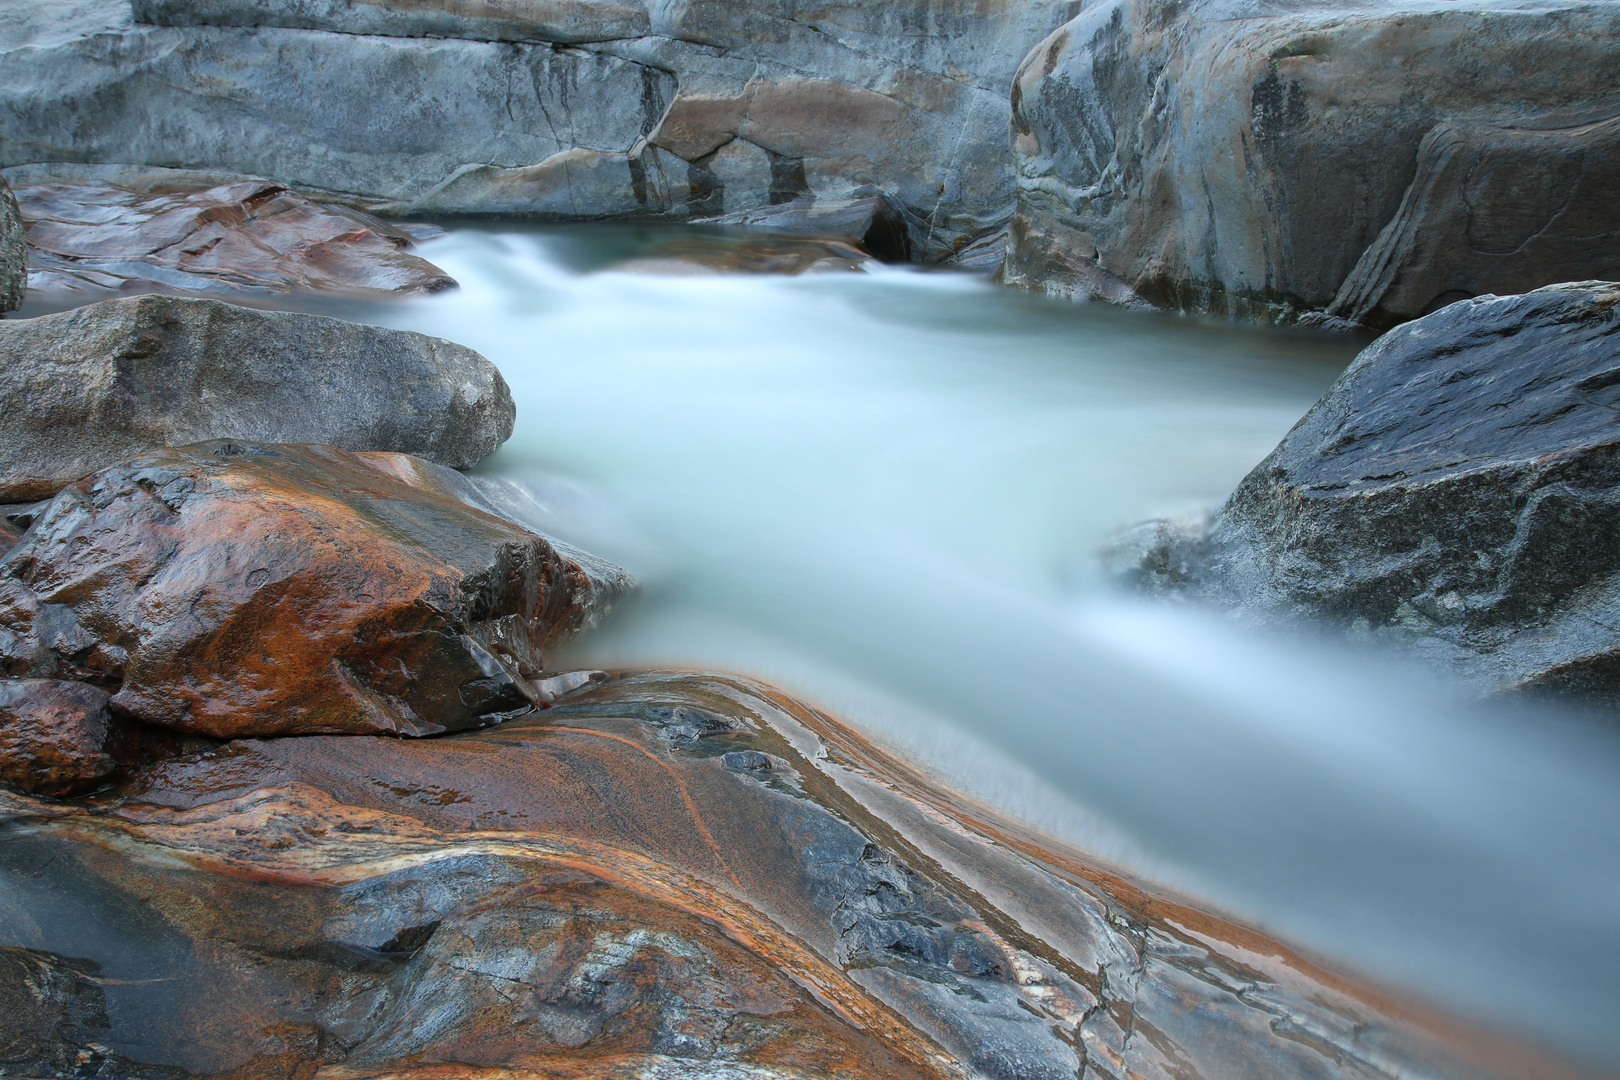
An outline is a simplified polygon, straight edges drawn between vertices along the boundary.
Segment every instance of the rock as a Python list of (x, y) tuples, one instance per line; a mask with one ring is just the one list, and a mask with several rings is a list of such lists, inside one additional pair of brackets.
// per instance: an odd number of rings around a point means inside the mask
[(214, 438), (323, 443), (354, 451), (396, 451), (420, 455), (453, 467), (470, 468), (509, 437), (516, 414), (509, 389), (493, 365), (473, 351), (440, 339), (306, 314), (260, 311), (208, 300), (149, 295), (97, 303), (63, 313), (0, 325), (0, 501), (41, 499), (96, 470), (148, 450)]
[(433, 490), (401, 481), (397, 467), (332, 448), (217, 441), (150, 453), (70, 486), (51, 501), (0, 565), (0, 661), (9, 675), (87, 680), (117, 689), (110, 704), (121, 712), (159, 727), (222, 738), (313, 733), (422, 735), (485, 725), (542, 701), (529, 682), (543, 673), (542, 652), (583, 627), (611, 598), (539, 535)]
[(1019, 196), (1004, 280), (1048, 293), (1280, 321), (1320, 312), (1328, 325), (1387, 327), (1468, 295), (1518, 292), (1561, 281), (1620, 277), (1620, 209), (1608, 195), (1620, 181), (1620, 108), (1609, 73), (1620, 63), (1620, 10), (1610, 3), (1570, 0), (1532, 7), (1500, 1), (1465, 8), (1416, 0), (1362, 0), (1350, 6), (1318, 0), (1280, 6), (1253, 0), (1106, 0), (1087, 9), (1028, 54), (1012, 90)]
[(31, 251), (30, 287), (44, 292), (121, 290), (141, 281), (189, 291), (320, 291), (359, 296), (439, 291), (456, 285), (442, 270), (404, 250), (413, 242), (411, 236), (368, 215), (343, 207), (313, 203), (281, 185), (265, 181), (246, 181), (212, 187), (140, 192), (104, 183), (51, 183), (18, 188), (17, 193)]
[(743, 236), (723, 234), (668, 238), (649, 245), (636, 257), (611, 264), (603, 269), (611, 271), (666, 275), (763, 274), (795, 275), (811, 272), (864, 270), (874, 260), (860, 247), (838, 240), (801, 239), (783, 236)]
[(643, 6), (608, 0), (550, 0), (501, 5), (445, 0), (396, 5), (315, 0), (140, 0), (132, 23), (128, 4), (82, 0), (73, 19), (35, 20), (22, 0), (3, 0), (16, 11), (11, 32), (0, 35), (0, 104), (8, 117), (0, 164), (13, 182), (118, 177), (159, 165), (275, 178), (298, 188), (386, 214), (497, 214), (568, 220), (626, 217), (694, 218), (741, 212), (802, 197), (836, 200), (875, 186), (906, 208), (912, 255), (937, 261), (1006, 225), (1014, 196), (1006, 88), (1027, 49), (1075, 13), (1075, 0), (985, 4), (963, 0), (911, 0), (899, 5), (804, 6), (796, 1), (675, 0)]
[[(97, 972), (107, 1027), (96, 1041), (136, 1062), (180, 1060), (190, 1075), (365, 1077), (723, 1077), (729, 1080), (1070, 1080), (1080, 1074), (1164, 1080), (1188, 1076), (1298, 1077), (1567, 1075), (1546, 1051), (1523, 1052), (1452, 1023), (1439, 1031), (1351, 980), (1322, 970), (1271, 939), (1124, 877), (942, 790), (817, 711), (767, 686), (719, 676), (668, 673), (625, 676), (499, 728), (429, 740), (309, 738), (248, 741), (150, 767), (89, 810), (0, 794), (0, 824), (14, 822), (0, 867), (0, 943), (43, 963)], [(25, 978), (0, 966), (0, 989)]]
[(858, 247), (885, 262), (897, 263), (909, 261), (911, 254), (909, 234), (919, 223), (908, 220), (907, 212), (881, 191), (866, 189), (841, 199), (815, 199), (802, 197), (753, 210), (697, 220), (697, 224), (736, 226), (763, 232), (835, 240)]
[(0, 313), (17, 309), (22, 303), (27, 285), (27, 263), (24, 228), (15, 196), (4, 180), (0, 178)]
[(1167, 528), (1131, 561), (1138, 580), (1270, 618), (1300, 615), (1406, 643), (1491, 692), (1558, 692), (1615, 700), (1620, 680), (1620, 464), (1615, 423), (1620, 394), (1620, 284), (1590, 282), (1555, 286), (1523, 295), (1465, 300), (1391, 331), (1368, 348), (1222, 506), (1207, 529)]
[(107, 709), (108, 691), (84, 683), (46, 679), (0, 679), (0, 780), (30, 792), (53, 796), (77, 795), (92, 789), (139, 758), (139, 737), (130, 724), (113, 718)]

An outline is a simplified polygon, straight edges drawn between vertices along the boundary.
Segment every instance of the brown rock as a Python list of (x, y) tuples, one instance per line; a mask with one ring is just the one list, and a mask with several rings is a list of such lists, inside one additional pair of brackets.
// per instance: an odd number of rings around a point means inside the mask
[(10, 674), (85, 679), (120, 686), (112, 704), (146, 722), (212, 736), (382, 732), (417, 735), (484, 725), (532, 702), (529, 680), (542, 671), (541, 651), (582, 624), (589, 604), (602, 601), (579, 564), (558, 554), (545, 539), (516, 525), (374, 468), (366, 458), (327, 447), (214, 442), (152, 453), (90, 477), (58, 494), (0, 566), (0, 659)]
[[(437, 740), (307, 738), (254, 741), (152, 767), (91, 811), (0, 795), (0, 816), (34, 822), (0, 860), (0, 916), (34, 928), (30, 972), (62, 955), (102, 965), (107, 1029), (65, 1016), (37, 1057), (93, 1041), (131, 1055), (181, 1045), (191, 1075), (476, 1080), (724, 1077), (728, 1080), (1074, 1080), (1074, 1076), (1355, 1080), (1373, 1076), (1570, 1076), (1547, 1052), (1520, 1050), (1487, 1033), (1446, 1028), (1382, 994), (1328, 972), (1270, 938), (1139, 884), (934, 785), (817, 711), (759, 684), (714, 676), (667, 673), (622, 677), (529, 719)], [(67, 918), (56, 912), (68, 887), (76, 902)]]
[(138, 750), (138, 739), (131, 726), (114, 718), (108, 711), (109, 691), (83, 683), (45, 679), (0, 680), (0, 780), (31, 792), (53, 796), (74, 795), (92, 789), (120, 770)]
[(316, 203), (275, 182), (251, 180), (208, 188), (168, 187), (139, 191), (99, 182), (39, 184), (16, 189), (31, 252), (30, 287), (47, 292), (124, 290), (139, 282), (190, 291), (244, 290), (278, 292), (309, 290), (359, 295), (436, 292), (457, 284), (439, 268), (407, 252), (412, 236), (369, 215), (343, 207)]

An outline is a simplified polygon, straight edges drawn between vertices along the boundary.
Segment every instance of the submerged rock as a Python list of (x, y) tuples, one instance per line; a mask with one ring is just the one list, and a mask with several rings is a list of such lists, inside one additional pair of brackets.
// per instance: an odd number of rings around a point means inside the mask
[(315, 203), (277, 183), (251, 180), (201, 189), (157, 183), (154, 190), (138, 191), (101, 182), (53, 183), (19, 187), (16, 193), (31, 249), (30, 287), (43, 292), (123, 290), (140, 281), (188, 291), (317, 291), (358, 295), (436, 292), (456, 285), (442, 270), (406, 251), (413, 237), (373, 217), (345, 207)]
[(15, 196), (4, 180), (0, 178), (0, 313), (13, 310), (21, 305), (26, 289), (27, 264), (24, 227)]
[(417, 454), (453, 467), (470, 468), (510, 436), (516, 412), (509, 389), (494, 365), (470, 349), (437, 338), (311, 315), (253, 310), (215, 301), (148, 295), (105, 301), (63, 313), (0, 324), (0, 501), (38, 500), (106, 465), (149, 450), (214, 438), (323, 443), (354, 451), (395, 451)]
[[(760, 685), (714, 676), (663, 673), (618, 678), (540, 714), (489, 730), (424, 741), (314, 738), (249, 741), (151, 767), (89, 809), (0, 795), (7, 858), (0, 860), (0, 944), (68, 987), (77, 971), (96, 973), (82, 1012), (53, 1022), (60, 1035), (28, 1051), (41, 1061), (88, 1040), (132, 1063), (160, 1060), (191, 1075), (454, 1078), (685, 1078), (894, 1080), (1245, 1077), (1486, 1076), (1560, 1067), (1473, 1032), (1443, 1034), (1259, 934), (1149, 890), (940, 789), (816, 711)], [(0, 995), (31, 976), (0, 964)]]
[(1110, 0), (1091, 6), (1029, 53), (1012, 89), (1019, 194), (1004, 280), (1051, 294), (1287, 321), (1312, 311), (1327, 325), (1386, 327), (1474, 294), (1519, 292), (1560, 281), (1620, 277), (1620, 207), (1610, 195), (1620, 181), (1620, 106), (1610, 72), (1620, 65), (1620, 7), (1592, 0), (1462, 7), (1396, 0), (1271, 4), (1255, 0)]
[(1140, 535), (1122, 562), (1139, 583), (1205, 598), (1267, 617), (1300, 615), (1405, 641), (1492, 691), (1554, 691), (1620, 697), (1620, 424), (1620, 284), (1590, 282), (1554, 286), (1523, 295), (1466, 300), (1391, 331), (1366, 350), (1280, 444), (1239, 486), (1206, 529), (1164, 528)]
[(375, 467), (368, 457), (321, 446), (281, 446), (220, 441), (154, 452), (88, 478), (55, 496), (0, 565), (0, 661), (9, 675), (85, 680), (114, 688), (113, 707), (148, 724), (215, 737), (331, 733), (427, 734), (488, 724), (545, 700), (529, 683), (543, 673), (542, 651), (575, 633), (615, 597), (539, 535), (432, 489), (403, 481), (391, 454)]

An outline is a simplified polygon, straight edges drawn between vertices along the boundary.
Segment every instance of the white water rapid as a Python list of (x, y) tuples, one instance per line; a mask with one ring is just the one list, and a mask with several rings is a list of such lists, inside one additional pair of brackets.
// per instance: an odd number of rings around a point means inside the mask
[(1154, 515), (1216, 504), (1308, 408), (1363, 342), (1083, 307), (1022, 295), (967, 276), (896, 269), (799, 277), (647, 275), (600, 269), (659, 231), (612, 227), (553, 229), (459, 227), (421, 251), (463, 283), (460, 292), (391, 305), (341, 305), (339, 314), (445, 337), (480, 350), (502, 369), (519, 403), (516, 435), (483, 469), (525, 484), (553, 513), (556, 534), (625, 564), (644, 581), (644, 593), (557, 661), (589, 666), (697, 666), (759, 675), (828, 708), (969, 792), (1103, 857), (1222, 907), (1338, 964), (1613, 1071), (1620, 1053), (1620, 731), (1592, 718), (1484, 709), (1399, 664), (1304, 639), (1249, 637), (1213, 615), (1114, 596), (1097, 578), (1092, 553), (1113, 530)]

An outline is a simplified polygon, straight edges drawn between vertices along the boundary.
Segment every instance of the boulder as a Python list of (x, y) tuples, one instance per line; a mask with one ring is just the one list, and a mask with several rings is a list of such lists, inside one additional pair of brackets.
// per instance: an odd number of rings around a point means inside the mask
[(909, 0), (897, 5), (682, 0), (638, 6), (613, 0), (541, 0), (499, 4), (430, 0), (405, 5), (307, 0), (141, 0), (131, 8), (114, 0), (80, 0), (103, 17), (35, 21), (19, 10), (11, 33), (0, 33), (0, 104), (8, 116), (0, 163), (13, 181), (119, 176), (161, 165), (267, 177), (386, 214), (499, 214), (562, 220), (620, 217), (706, 218), (805, 197), (838, 200), (864, 188), (879, 187), (907, 209), (912, 256), (938, 260), (1007, 224), (1014, 195), (1006, 87), (1027, 49), (1075, 13), (1075, 0), (985, 4), (972, 0)]
[(112, 716), (108, 709), (109, 691), (85, 683), (47, 679), (0, 679), (0, 781), (30, 792), (52, 796), (77, 795), (94, 788), (139, 758), (139, 737), (133, 726)]
[(1020, 189), (1003, 280), (1057, 295), (1287, 322), (1308, 315), (1320, 325), (1382, 329), (1470, 295), (1515, 293), (1561, 281), (1620, 277), (1620, 206), (1608, 195), (1620, 182), (1620, 99), (1609, 73), (1620, 65), (1620, 7), (1597, 0), (1566, 0), (1530, 6), (1499, 0), (1465, 7), (1422, 0), (1358, 0), (1353, 5), (1316, 0), (1279, 5), (1259, 0), (1105, 0), (1080, 14), (1030, 52), (1013, 85), (1013, 138)]
[(110, 704), (122, 713), (167, 729), (222, 738), (313, 733), (422, 735), (485, 725), (544, 701), (529, 683), (543, 673), (542, 651), (578, 631), (612, 599), (579, 564), (559, 554), (545, 538), (426, 486), (407, 483), (390, 455), (381, 462), (329, 447), (217, 441), (147, 454), (69, 486), (40, 511), (28, 531), (0, 564), (0, 661), (8, 675), (85, 680), (116, 689)]
[[(730, 1080), (1074, 1080), (1075, 1076), (1296, 1078), (1570, 1076), (1546, 1050), (1524, 1051), (1453, 1021), (1432, 1027), (1389, 995), (1318, 967), (1275, 940), (1106, 868), (939, 787), (808, 705), (756, 682), (692, 673), (629, 674), (497, 728), (428, 740), (309, 738), (246, 741), (148, 768), (88, 809), (0, 794), (0, 827), (14, 822), (0, 866), (0, 945), (30, 952), (0, 970), (0, 1000), (23, 1003), (0, 1024), (22, 1025), (33, 1076), (91, 1044), (125, 1057), (116, 1075), (140, 1076), (145, 1061), (182, 1062), (186, 1075), (292, 1078), (724, 1078)], [(40, 1005), (49, 970), (52, 1001), (83, 999), (78, 1011)]]
[(310, 290), (365, 297), (378, 294), (431, 293), (456, 286), (442, 270), (406, 251), (413, 237), (373, 217), (345, 207), (314, 203), (280, 184), (253, 180), (204, 188), (183, 184), (142, 191), (99, 182), (53, 183), (19, 187), (16, 192), (31, 251), (30, 287), (43, 292), (127, 290), (137, 282), (190, 291), (275, 292)]
[(1264, 618), (1303, 616), (1409, 645), (1490, 692), (1558, 692), (1616, 700), (1620, 687), (1620, 395), (1620, 284), (1590, 282), (1555, 286), (1518, 296), (1473, 298), (1397, 328), (1366, 349), (1270, 455), (1247, 476), (1205, 529), (1148, 527), (1118, 562), (1141, 584), (1204, 598)]
[(148, 295), (101, 302), (58, 314), (0, 324), (0, 502), (41, 499), (96, 470), (147, 450), (216, 438), (322, 443), (353, 451), (396, 451), (423, 456), (453, 467), (470, 468), (510, 437), (516, 411), (508, 388), (495, 366), (470, 349), (436, 338), (312, 315), (249, 309), (211, 300)]
[(0, 178), (0, 313), (14, 310), (22, 304), (27, 285), (27, 261), (24, 227), (15, 195), (4, 180)]

